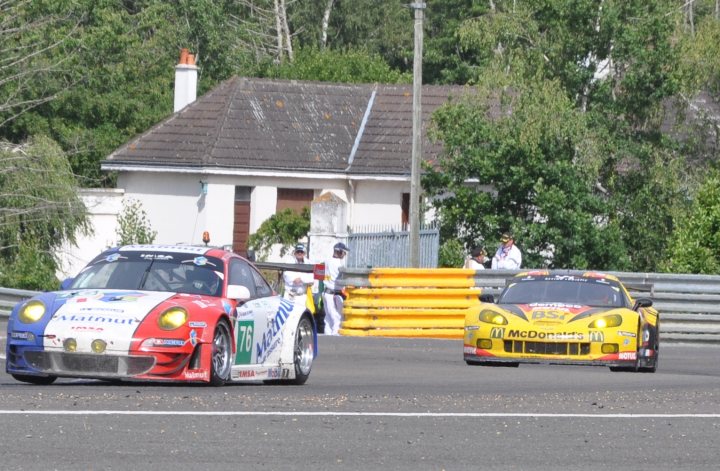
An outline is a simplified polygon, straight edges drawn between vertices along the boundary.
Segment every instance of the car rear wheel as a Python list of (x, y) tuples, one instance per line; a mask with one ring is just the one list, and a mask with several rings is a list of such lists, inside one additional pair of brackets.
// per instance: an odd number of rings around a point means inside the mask
[(231, 361), (232, 353), (232, 339), (228, 325), (226, 321), (222, 320), (216, 326), (213, 338), (211, 361), (211, 371), (210, 384), (214, 386), (220, 386), (226, 383), (229, 379), (232, 365)]
[(53, 383), (57, 378), (56, 376), (40, 376), (30, 375), (12, 374), (13, 378), (19, 381), (37, 385), (48, 385)]
[(296, 332), (294, 346), (293, 360), (295, 371), (295, 378), (289, 382), (292, 384), (299, 385), (304, 384), (309, 377), (314, 359), (315, 339), (311, 320), (304, 314), (300, 320)]

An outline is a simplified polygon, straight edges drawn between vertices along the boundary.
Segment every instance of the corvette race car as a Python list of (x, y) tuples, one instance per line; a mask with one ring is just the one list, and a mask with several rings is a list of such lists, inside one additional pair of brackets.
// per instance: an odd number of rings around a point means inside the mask
[(317, 350), (317, 333), (313, 317), (304, 306), (294, 304), (277, 295), (252, 264), (234, 253), (216, 248), (186, 246), (134, 245), (110, 249), (97, 256), (73, 279), (65, 280), (60, 291), (43, 293), (15, 306), (9, 318), (6, 353), (6, 371), (19, 381), (37, 384), (50, 384), (58, 377), (79, 377), (118, 380), (126, 379), (205, 382), (217, 386), (229, 382), (261, 381), (302, 384), (308, 379)]
[(595, 365), (609, 366), (612, 371), (632, 371), (655, 372), (658, 365), (659, 341), (659, 315), (649, 298), (633, 299), (624, 285), (614, 276), (590, 272), (564, 272), (534, 271), (518, 274), (510, 280), (495, 304), (492, 295), (482, 295), (479, 310), (465, 316), (464, 345), (464, 361), (470, 365), (497, 365), (516, 366), (520, 363), (541, 363)]

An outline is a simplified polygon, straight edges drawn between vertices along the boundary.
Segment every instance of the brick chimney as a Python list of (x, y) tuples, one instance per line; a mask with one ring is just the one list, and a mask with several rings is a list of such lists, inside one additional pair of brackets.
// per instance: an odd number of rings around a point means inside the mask
[(179, 62), (176, 66), (175, 79), (174, 106), (174, 112), (177, 112), (194, 102), (197, 96), (197, 83), (198, 69), (195, 63), (195, 54), (190, 54), (188, 48), (182, 48), (180, 54), (180, 58)]

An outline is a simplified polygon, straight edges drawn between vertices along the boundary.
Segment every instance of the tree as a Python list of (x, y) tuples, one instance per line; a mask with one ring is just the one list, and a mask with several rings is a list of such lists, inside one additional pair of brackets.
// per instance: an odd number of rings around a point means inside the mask
[(143, 244), (149, 244), (153, 243), (157, 235), (157, 231), (153, 230), (151, 225), (147, 218), (147, 214), (143, 208), (140, 201), (130, 198), (123, 202), (123, 208), (121, 212), (118, 216), (118, 227), (116, 233), (118, 237), (118, 245)]
[(268, 255), (274, 244), (281, 244), (280, 256), (284, 256), (290, 248), (294, 246), (298, 241), (307, 235), (310, 229), (310, 210), (305, 206), (300, 214), (289, 208), (275, 214), (262, 223), (258, 230), (251, 235), (248, 241), (248, 246), (256, 251), (256, 255), (259, 260), (264, 260)]
[[(55, 254), (65, 241), (75, 243), (78, 232), (87, 234), (92, 230), (88, 225), (86, 208), (77, 195), (75, 180), (64, 153), (56, 143), (46, 137), (38, 137), (22, 145), (3, 143), (0, 147), (0, 260), (5, 267), (16, 267), (3, 270), (2, 277), (9, 285), (34, 289), (55, 285), (54, 273), (56, 268)], [(30, 267), (37, 272), (33, 278), (26, 267)]]
[(717, 274), (720, 270), (720, 172), (714, 170), (708, 176), (698, 190), (693, 201), (688, 216), (677, 221), (677, 229), (674, 233), (668, 250), (665, 254), (662, 268), (668, 271), (678, 273), (690, 273)]

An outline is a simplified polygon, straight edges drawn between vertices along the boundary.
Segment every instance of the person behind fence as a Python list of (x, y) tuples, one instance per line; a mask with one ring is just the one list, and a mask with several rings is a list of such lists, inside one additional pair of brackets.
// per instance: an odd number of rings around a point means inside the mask
[(477, 247), (472, 250), (470, 257), (467, 258), (463, 267), (475, 270), (482, 270), (486, 269), (485, 264), (488, 260), (487, 253), (484, 247)]
[(324, 333), (327, 335), (339, 335), (339, 330), (342, 319), (342, 312), (344, 297), (341, 288), (336, 283), (340, 272), (340, 268), (344, 266), (346, 254), (350, 251), (344, 243), (341, 242), (334, 245), (333, 250), (333, 257), (325, 263), (325, 272), (323, 302), (325, 313), (325, 328)]
[(514, 236), (510, 233), (506, 232), (502, 234), (500, 241), (501, 243), (492, 259), (491, 266), (492, 269), (520, 269), (522, 262), (522, 255), (518, 247), (514, 243)]
[[(307, 273), (292, 271), (284, 271), (283, 274), (284, 289), (283, 296), (287, 299), (297, 304), (307, 305), (307, 294), (308, 288), (314, 284), (314, 277), (312, 272)], [(304, 244), (297, 244), (294, 249), (294, 259), (296, 264), (309, 264), (312, 263), (305, 258), (306, 250)]]

